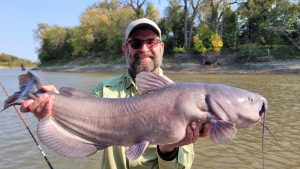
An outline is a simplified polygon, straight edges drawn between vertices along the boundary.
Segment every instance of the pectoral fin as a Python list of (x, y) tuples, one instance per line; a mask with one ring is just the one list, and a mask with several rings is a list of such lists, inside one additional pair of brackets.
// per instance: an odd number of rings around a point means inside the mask
[(210, 122), (211, 123), (210, 128), (208, 134), (209, 138), (215, 143), (218, 144), (227, 142), (232, 139), (233, 139), (237, 131), (235, 124), (221, 120), (219, 120), (211, 119)]
[(142, 155), (149, 144), (149, 142), (147, 141), (143, 141), (143, 142), (136, 144), (128, 148), (125, 153), (127, 158), (131, 160), (134, 160), (138, 158)]

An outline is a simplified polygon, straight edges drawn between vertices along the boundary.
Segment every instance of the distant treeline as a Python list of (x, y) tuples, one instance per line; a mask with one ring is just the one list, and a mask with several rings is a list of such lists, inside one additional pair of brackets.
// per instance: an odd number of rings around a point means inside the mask
[(219, 53), (231, 51), (239, 52), (242, 57), (247, 57), (249, 61), (259, 57), (269, 56), (276, 59), (290, 59), (300, 56), (300, 2), (285, 0), (238, 0), (234, 1), (214, 0), (169, 0), (169, 4), (164, 11), (164, 17), (161, 17), (159, 13), (150, 0), (135, 1), (115, 0), (109, 0), (96, 3), (87, 8), (85, 12), (81, 14), (79, 26), (69, 28), (43, 23), (39, 24), (35, 32), (36, 39), (40, 42), (40, 46), (38, 50), (38, 57), (42, 64), (47, 62), (68, 60), (80, 57), (108, 57), (113, 58), (120, 57), (121, 53), (121, 46), (124, 41), (124, 32), (128, 24), (136, 18), (147, 17), (157, 22), (162, 30), (162, 34), (165, 45), (165, 53), (171, 56), (175, 53), (199, 53), (200, 56), (210, 52)]
[(11, 67), (20, 67), (22, 63), (25, 67), (32, 67), (37, 65), (33, 63), (30, 60), (24, 59), (19, 58), (16, 56), (11, 55), (2, 53), (1, 55), (0, 53), (0, 66)]

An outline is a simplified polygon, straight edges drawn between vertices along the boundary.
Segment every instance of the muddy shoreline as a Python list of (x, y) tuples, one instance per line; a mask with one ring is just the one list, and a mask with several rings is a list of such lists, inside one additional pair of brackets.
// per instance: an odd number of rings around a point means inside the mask
[[(247, 73), (251, 74), (256, 73), (260, 73), (283, 74), (300, 74), (300, 61), (288, 61), (284, 62), (280, 61), (274, 61), (270, 62), (250, 63), (245, 64), (217, 65), (212, 65), (208, 66), (197, 63), (193, 63), (189, 62), (185, 63), (166, 63), (162, 66), (163, 70), (167, 73), (178, 73), (176, 72), (185, 73), (197, 73), (220, 74), (240, 74)], [(127, 66), (124, 64), (108, 64), (86, 65), (83, 66), (74, 64), (70, 65), (54, 66), (41, 67), (38, 69), (45, 71), (51, 71), (74, 72), (121, 72), (126, 70)]]
[[(255, 63), (237, 64), (210, 65), (210, 66), (205, 65), (198, 63), (189, 62), (181, 63), (170, 62), (164, 63), (162, 67), (165, 73), (194, 73), (217, 74), (254, 74), (258, 73), (271, 74), (300, 74), (300, 60), (294, 60), (292, 61), (275, 61)], [(71, 64), (67, 64), (65, 65), (52, 66), (33, 68), (27, 68), (27, 70), (36, 70), (38, 69), (44, 71), (69, 72), (83, 72), (81, 73), (88, 72), (124, 72), (127, 68), (127, 64), (96, 64), (92, 65), (92, 64), (87, 65)], [(8, 67), (0, 66), (0, 70), (3, 69), (7, 69)]]

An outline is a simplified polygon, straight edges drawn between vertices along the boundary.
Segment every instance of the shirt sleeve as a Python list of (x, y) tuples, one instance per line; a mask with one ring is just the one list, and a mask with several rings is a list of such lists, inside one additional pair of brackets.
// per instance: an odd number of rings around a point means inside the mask
[(159, 155), (160, 154), (157, 154), (158, 160), (158, 164), (160, 169), (190, 169), (192, 165), (194, 157), (193, 144), (191, 144), (189, 145), (183, 146), (179, 148), (178, 154), (176, 158), (170, 161), (163, 160)]

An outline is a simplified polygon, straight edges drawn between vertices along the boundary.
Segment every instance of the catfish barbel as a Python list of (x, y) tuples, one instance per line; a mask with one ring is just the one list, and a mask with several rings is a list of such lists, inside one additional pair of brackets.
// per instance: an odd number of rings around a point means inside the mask
[[(193, 121), (199, 121), (198, 127), (206, 123), (210, 123), (208, 135), (211, 140), (215, 143), (223, 143), (232, 139), (235, 135), (238, 128), (247, 128), (253, 126), (260, 121), (267, 111), (267, 100), (259, 94), (250, 92), (243, 89), (220, 84), (196, 83), (181, 82), (177, 83), (158, 75), (145, 72), (137, 74), (136, 80), (136, 84), (142, 95), (126, 98), (102, 98), (91, 96), (73, 88), (61, 88), (59, 94), (53, 94), (55, 96), (52, 113), (47, 115), (38, 122), (38, 136), (43, 143), (52, 150), (62, 155), (69, 157), (79, 157), (91, 155), (97, 151), (110, 146), (127, 146), (126, 155), (131, 160), (136, 159), (141, 155), (149, 144), (160, 145), (176, 143), (182, 140), (186, 134), (186, 127)], [(25, 87), (34, 83), (40, 86), (39, 80), (31, 72), (27, 72), (27, 80), (20, 80), (20, 91), (15, 94), (5, 102), (5, 108), (16, 104), (20, 104), (26, 99), (35, 97), (32, 89)]]

